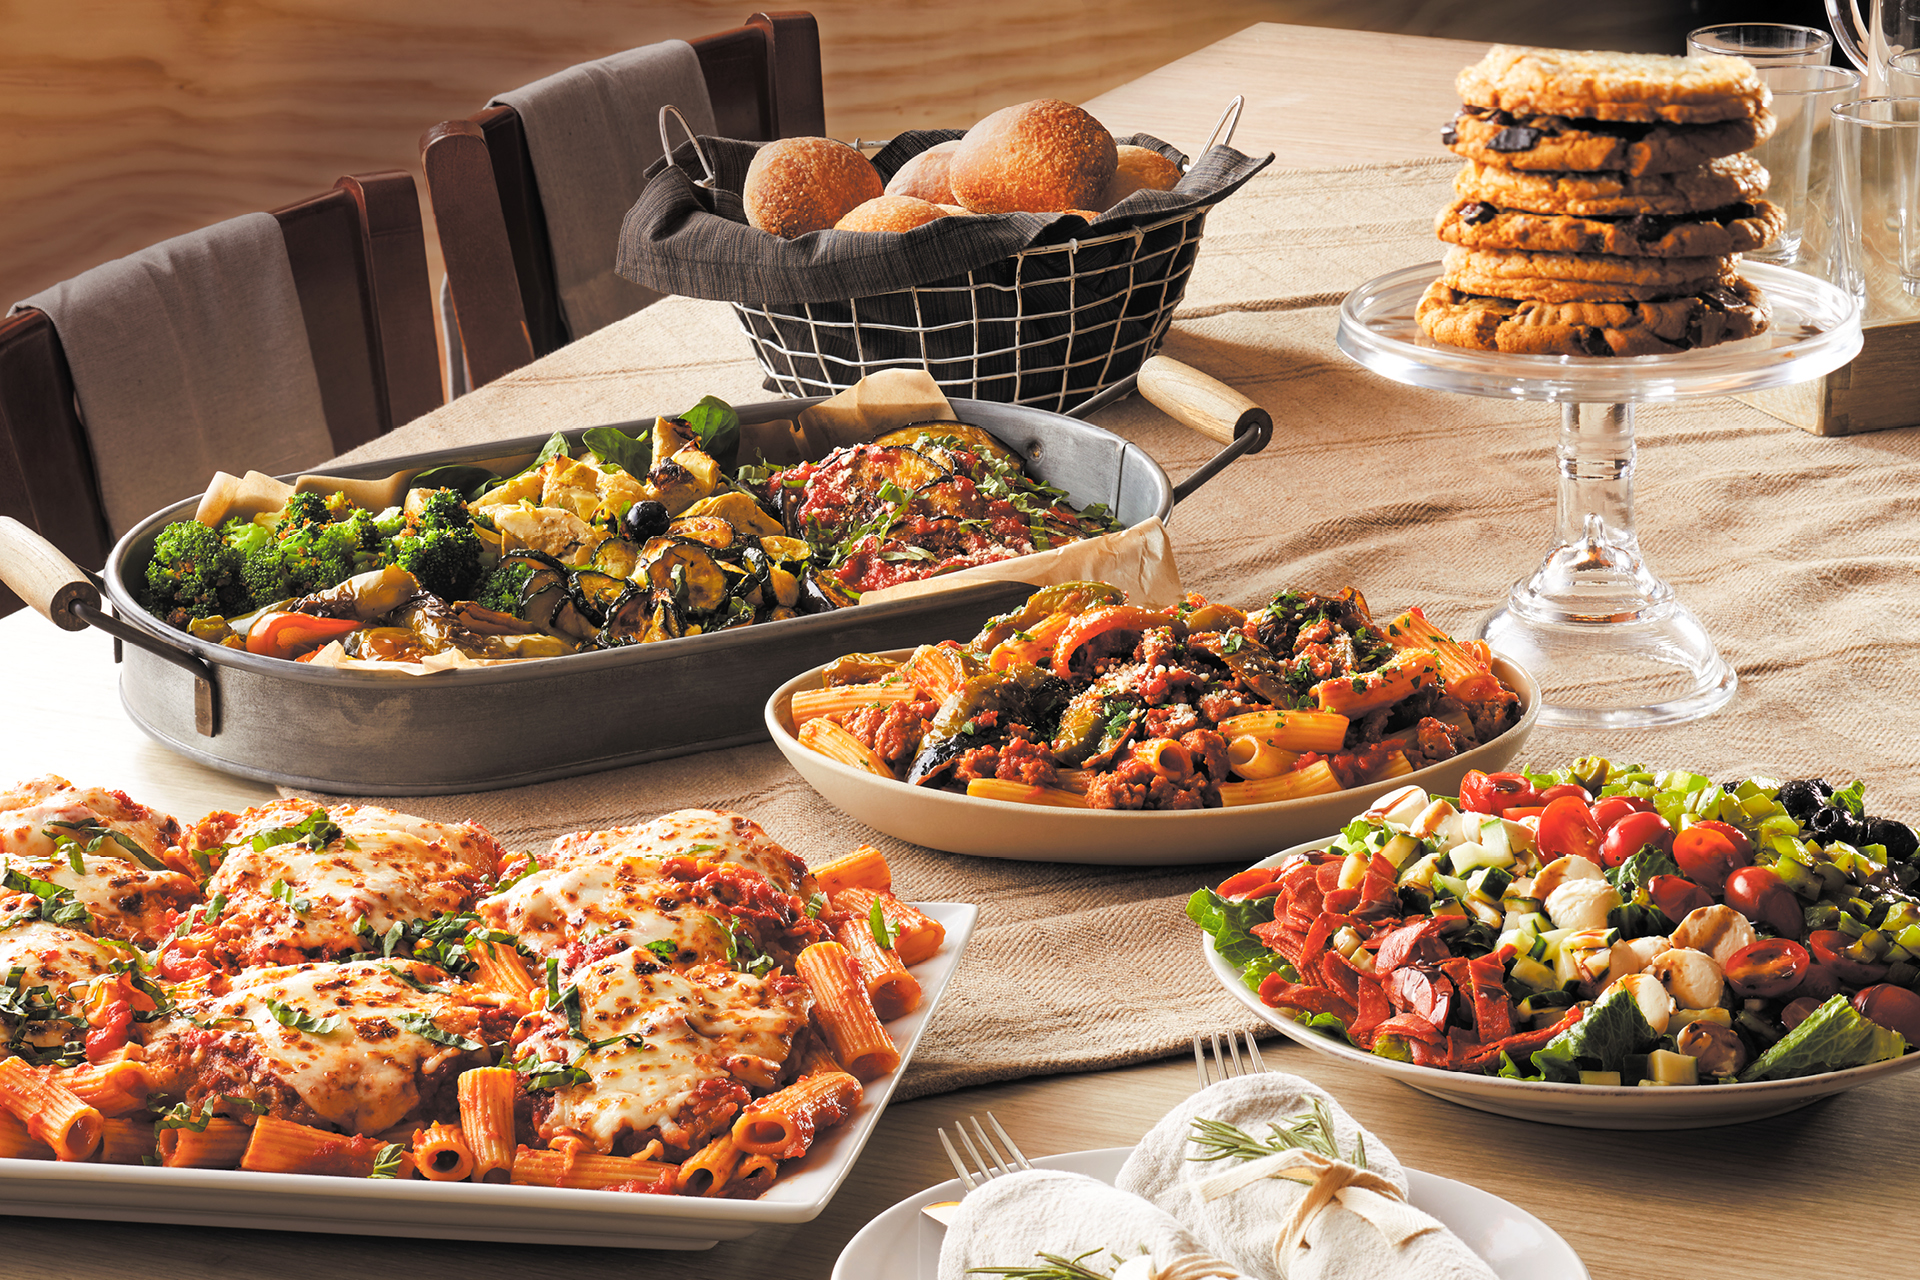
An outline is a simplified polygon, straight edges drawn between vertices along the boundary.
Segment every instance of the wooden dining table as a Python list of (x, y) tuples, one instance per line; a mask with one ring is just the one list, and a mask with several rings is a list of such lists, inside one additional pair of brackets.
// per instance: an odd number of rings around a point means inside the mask
[[(1919, 1275), (1920, 1071), (1828, 1099), (1775, 1118), (1723, 1127), (1656, 1131), (1593, 1130), (1518, 1120), (1442, 1102), (1362, 1068), (1274, 1039), (1265, 1046), (1268, 1066), (1305, 1075), (1329, 1091), (1394, 1149), (1404, 1165), (1472, 1184), (1530, 1212), (1563, 1236), (1598, 1280), (1627, 1280), (1670, 1275), (1787, 1280), (1804, 1276)], [(20, 1217), (0, 1220), (0, 1274), (11, 1280), (98, 1280), (268, 1276), (297, 1280), (387, 1274), (503, 1280), (614, 1274), (670, 1275), (688, 1280), (826, 1280), (847, 1240), (890, 1204), (952, 1175), (934, 1129), (991, 1110), (1031, 1156), (1130, 1145), (1195, 1085), (1192, 1058), (1181, 1056), (1115, 1070), (1013, 1079), (893, 1104), (834, 1201), (816, 1221), (768, 1229), (702, 1253), (626, 1253), (615, 1250)], [(1485, 46), (1453, 41), (1261, 23), (1087, 103), (1117, 133), (1146, 130), (1192, 150), (1206, 138), (1230, 93), (1246, 95), (1234, 145), (1249, 153), (1272, 149), (1280, 169), (1362, 165), (1436, 156), (1437, 129), (1454, 110), (1453, 75)], [(273, 787), (206, 768), (141, 735), (118, 705), (112, 641), (97, 632), (69, 633), (28, 611), (0, 620), (0, 781), (51, 772), (120, 789), (183, 818), (272, 799)], [(554, 388), (545, 360), (480, 393), (533, 414)], [(684, 377), (683, 352), (662, 351), (659, 378)], [(1197, 933), (1192, 951), (1168, 963), (1199, 964)]]

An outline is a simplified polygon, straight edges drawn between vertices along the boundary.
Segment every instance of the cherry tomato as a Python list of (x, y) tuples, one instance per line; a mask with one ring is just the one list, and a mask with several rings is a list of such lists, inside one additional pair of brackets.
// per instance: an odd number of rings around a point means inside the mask
[(1617, 867), (1646, 848), (1652, 847), (1666, 853), (1671, 850), (1674, 838), (1671, 825), (1655, 812), (1636, 812), (1623, 817), (1606, 833), (1601, 848), (1601, 863), (1608, 868)]
[(1536, 835), (1536, 844), (1543, 862), (1563, 856), (1578, 856), (1592, 860), (1601, 843), (1601, 833), (1594, 823), (1587, 804), (1576, 796), (1566, 796), (1555, 800), (1546, 806), (1540, 817)]
[(1736, 857), (1733, 866), (1751, 865), (1753, 848), (1752, 841), (1747, 834), (1731, 824), (1717, 820), (1704, 820), (1694, 823), (1694, 827), (1715, 831), (1726, 837), (1734, 846)]
[(1460, 793), (1461, 809), (1478, 813), (1498, 816), (1507, 808), (1539, 805), (1540, 798), (1524, 775), (1510, 772), (1488, 774), (1471, 769), (1462, 780)]
[(1816, 960), (1804, 978), (1799, 989), (1801, 996), (1821, 1003), (1844, 990), (1844, 985), (1840, 976), (1833, 968), (1818, 960), (1816, 952)]
[[(1780, 1016), (1783, 1025), (1787, 1031), (1792, 1031), (1818, 1008), (1824, 999), (1802, 994), (1782, 1009)], [(1819, 970), (1817, 964), (1814, 969)]]
[(1645, 887), (1654, 904), (1669, 921), (1676, 925), (1695, 909), (1713, 905), (1713, 899), (1704, 889), (1682, 876), (1660, 875), (1650, 878)]
[(1733, 842), (1720, 832), (1706, 828), (1703, 824), (1695, 824), (1672, 838), (1670, 852), (1686, 877), (1717, 895), (1722, 892), (1730, 870), (1736, 865), (1737, 850)]
[(1911, 1045), (1920, 1043), (1920, 995), (1908, 989), (1890, 984), (1883, 983), (1865, 988), (1854, 995), (1852, 1002), (1858, 1012), (1881, 1027), (1898, 1033)]
[(1654, 812), (1654, 806), (1648, 801), (1637, 797), (1625, 796), (1603, 797), (1592, 805), (1592, 815), (1596, 823), (1603, 832), (1610, 831), (1612, 827), (1629, 814), (1637, 812)]
[(1753, 922), (1764, 924), (1783, 937), (1797, 939), (1805, 936), (1805, 919), (1799, 900), (1771, 869), (1745, 865), (1734, 870), (1725, 878), (1724, 893), (1725, 902)]
[(1770, 938), (1754, 942), (1734, 953), (1724, 967), (1725, 977), (1737, 993), (1744, 997), (1777, 998), (1797, 990), (1812, 965), (1812, 959), (1807, 950), (1796, 942), (1781, 938)]
[(1573, 796), (1590, 805), (1593, 799), (1586, 788), (1576, 783), (1569, 782), (1550, 786), (1538, 793), (1539, 802), (1543, 805), (1566, 796)]
[(1853, 942), (1845, 933), (1835, 930), (1819, 930), (1811, 933), (1806, 940), (1808, 948), (1819, 963), (1831, 970), (1842, 981), (1857, 986), (1866, 986), (1884, 982), (1889, 967), (1885, 964), (1860, 961), (1846, 954), (1845, 948)]

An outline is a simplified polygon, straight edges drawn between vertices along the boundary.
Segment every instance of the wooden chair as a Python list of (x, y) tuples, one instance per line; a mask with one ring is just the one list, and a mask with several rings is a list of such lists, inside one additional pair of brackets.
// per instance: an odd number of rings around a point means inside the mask
[[(444, 257), (458, 334), (449, 335), (450, 349), (464, 352), (468, 387), (478, 387), (570, 342), (561, 312), (544, 213), (521, 120), (511, 107), (499, 106), (435, 126), (421, 138), (422, 159)], [(711, 99), (718, 136), (753, 140), (820, 135), (825, 130), (818, 28), (813, 16), (804, 12), (754, 13), (743, 27), (692, 40)]]
[[(329, 434), (336, 453), (356, 447), (443, 403), (421, 218), (414, 179), (401, 170), (344, 177), (329, 191), (272, 212), (282, 230), (318, 379)], [(102, 568), (113, 543), (65, 354), (46, 313), (30, 309), (0, 320), (0, 511), (34, 528), (84, 568)], [(20, 607), (19, 599), (0, 585), (0, 617)]]

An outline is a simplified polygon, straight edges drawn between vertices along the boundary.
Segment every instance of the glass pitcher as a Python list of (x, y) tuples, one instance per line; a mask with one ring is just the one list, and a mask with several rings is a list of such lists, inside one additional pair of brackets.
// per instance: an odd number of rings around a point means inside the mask
[(1862, 96), (1882, 96), (1888, 93), (1887, 62), (1895, 56), (1920, 45), (1920, 0), (1824, 0), (1834, 34), (1847, 56), (1865, 77)]

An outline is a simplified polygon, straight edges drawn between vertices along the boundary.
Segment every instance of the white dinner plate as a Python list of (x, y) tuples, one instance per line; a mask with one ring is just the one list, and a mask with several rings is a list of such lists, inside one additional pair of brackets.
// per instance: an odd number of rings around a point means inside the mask
[[(1500, 1280), (1589, 1280), (1588, 1270), (1565, 1240), (1539, 1219), (1501, 1198), (1461, 1182), (1409, 1169), (1410, 1204), (1440, 1220), (1488, 1263)], [(926, 1204), (960, 1197), (958, 1180), (950, 1180), (901, 1201), (874, 1219), (849, 1242), (836, 1263), (831, 1280), (935, 1280), (941, 1229), (918, 1212)], [(1035, 1167), (1080, 1173), (1112, 1184), (1132, 1149), (1121, 1147), (1062, 1154), (1034, 1159)]]
[[(1264, 1002), (1241, 981), (1238, 970), (1217, 954), (1210, 934), (1200, 937), (1207, 963), (1217, 978), (1237, 1000), (1291, 1039), (1311, 1049), (1384, 1074), (1425, 1093), (1472, 1108), (1519, 1119), (1585, 1128), (1629, 1130), (1668, 1130), (1723, 1126), (1779, 1115), (1823, 1098), (1920, 1066), (1920, 1052), (1884, 1062), (1796, 1079), (1683, 1087), (1615, 1087), (1523, 1081), (1443, 1070), (1383, 1058), (1309, 1029)], [(1272, 866), (1293, 853), (1320, 850), (1325, 842), (1309, 842), (1261, 860), (1256, 866)]]
[(0, 1213), (352, 1234), (667, 1249), (703, 1249), (771, 1225), (809, 1222), (823, 1211), (852, 1168), (900, 1079), (959, 962), (978, 915), (972, 903), (917, 903), (947, 930), (940, 952), (910, 970), (922, 985), (920, 1008), (887, 1026), (902, 1055), (898, 1069), (865, 1085), (864, 1100), (849, 1122), (826, 1131), (805, 1158), (788, 1166), (764, 1195), (756, 1200), (708, 1199), (527, 1186), (353, 1178), (0, 1159)]
[[(1518, 754), (1539, 713), (1539, 686), (1518, 664), (1496, 656), (1494, 673), (1521, 697), (1522, 719), (1493, 741), (1411, 774), (1323, 796), (1230, 808), (1161, 812), (1070, 809), (978, 798), (876, 776), (803, 747), (795, 735), (790, 701), (797, 690), (819, 688), (823, 668), (816, 667), (783, 684), (768, 700), (765, 717), (770, 736), (796, 770), (826, 799), (855, 819), (896, 838), (946, 852), (1028, 861), (1160, 866), (1200, 864), (1268, 853), (1279, 846), (1334, 833), (1381, 794), (1405, 785), (1418, 785), (1435, 794), (1453, 794), (1467, 770), (1499, 771)], [(912, 650), (895, 650), (885, 656), (904, 660)]]

